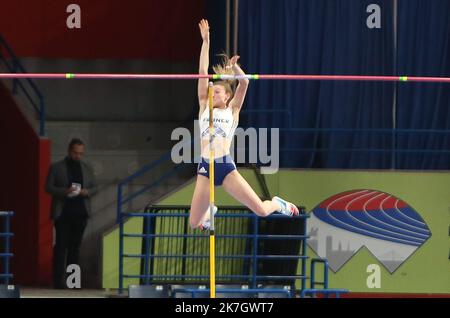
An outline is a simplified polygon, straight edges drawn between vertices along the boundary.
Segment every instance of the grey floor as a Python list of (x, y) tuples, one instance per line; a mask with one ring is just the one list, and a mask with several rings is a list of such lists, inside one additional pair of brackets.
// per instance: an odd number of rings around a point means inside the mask
[(20, 297), (23, 298), (103, 298), (118, 297), (117, 291), (101, 290), (90, 290), (86, 289), (78, 290), (73, 289), (61, 290), (50, 289), (34, 288), (20, 288)]

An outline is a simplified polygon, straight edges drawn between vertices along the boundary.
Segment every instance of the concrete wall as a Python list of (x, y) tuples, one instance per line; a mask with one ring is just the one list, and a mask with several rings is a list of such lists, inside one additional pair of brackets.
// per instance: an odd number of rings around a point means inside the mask
[[(197, 81), (187, 80), (180, 81), (159, 80), (39, 80), (35, 81), (45, 97), (48, 120), (69, 120), (90, 121), (94, 120), (107, 121), (184, 121), (191, 114), (193, 109), (197, 107)], [(22, 62), (28, 72), (59, 73), (197, 73), (196, 61), (189, 63), (172, 63), (161, 61), (137, 60), (83, 60), (57, 59), (53, 60), (29, 58), (23, 58)]]

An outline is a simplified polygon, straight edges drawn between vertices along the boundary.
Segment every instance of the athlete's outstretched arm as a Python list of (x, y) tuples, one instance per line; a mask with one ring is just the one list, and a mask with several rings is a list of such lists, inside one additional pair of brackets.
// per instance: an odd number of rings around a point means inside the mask
[[(242, 107), (246, 94), (249, 83), (249, 80), (245, 78), (241, 78), (243, 79), (239, 79), (237, 88), (233, 98), (230, 102), (230, 104), (232, 107), (234, 111), (239, 111)], [(232, 68), (234, 74), (237, 75), (245, 75), (244, 71), (241, 68), (237, 63), (237, 62), (240, 57), (240, 56), (235, 55), (237, 56), (233, 56), (230, 60), (230, 66), (228, 66)]]
[[(210, 35), (208, 20), (202, 19), (199, 24), (200, 33), (203, 40), (203, 44), (202, 44), (199, 62), (199, 74), (203, 74), (208, 75), (209, 61)], [(198, 97), (200, 108), (200, 112), (201, 114), (207, 105), (208, 97), (208, 79), (198, 79)]]

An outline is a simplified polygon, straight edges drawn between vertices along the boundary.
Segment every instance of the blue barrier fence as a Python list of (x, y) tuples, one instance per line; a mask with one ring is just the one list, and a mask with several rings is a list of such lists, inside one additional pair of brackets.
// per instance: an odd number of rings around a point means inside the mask
[[(266, 218), (260, 218), (243, 207), (222, 207), (216, 215), (216, 251), (217, 284), (242, 284), (250, 286), (244, 290), (231, 289), (223, 290), (223, 293), (266, 293), (300, 295), (306, 288), (307, 273), (306, 236), (306, 224), (309, 217), (303, 210), (299, 217), (291, 218), (278, 214), (274, 214)], [(209, 274), (208, 236), (205, 232), (190, 229), (188, 225), (189, 206), (155, 206), (149, 208), (146, 212), (124, 213), (119, 214), (120, 239), (119, 246), (119, 292), (123, 293), (125, 279), (133, 278), (139, 279), (141, 285), (167, 284), (200, 284), (207, 285), (210, 279)], [(266, 234), (261, 222), (287, 222), (295, 225), (286, 231), (286, 227), (280, 224), (279, 228), (283, 228), (283, 234)], [(128, 218), (144, 218), (142, 233), (125, 233), (124, 224)], [(124, 261), (129, 258), (140, 259), (141, 269), (139, 273), (125, 272)], [(135, 239), (142, 241), (142, 253), (128, 253), (126, 241)], [(267, 273), (267, 270), (261, 269), (262, 262), (277, 262), (282, 271)], [(188, 288), (178, 288), (175, 294), (183, 292), (194, 295), (207, 293), (208, 289)], [(260, 247), (263, 241), (276, 241), (280, 243), (277, 253)], [(260, 287), (278, 283), (291, 288), (262, 288)], [(328, 289), (328, 275), (323, 278)]]
[(0, 271), (0, 282), (8, 286), (13, 278), (13, 275), (10, 270), (10, 259), (14, 256), (11, 252), (11, 241), (13, 234), (11, 231), (11, 219), (15, 212), (7, 211), (0, 211), (0, 226), (2, 226), (0, 229), (0, 241), (2, 241), (0, 255), (0, 259), (2, 267), (3, 271)]

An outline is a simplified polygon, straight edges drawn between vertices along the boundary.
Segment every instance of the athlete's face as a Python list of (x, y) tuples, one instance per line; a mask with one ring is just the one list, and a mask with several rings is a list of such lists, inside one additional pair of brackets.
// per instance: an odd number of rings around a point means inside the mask
[(219, 85), (214, 85), (213, 88), (213, 94), (214, 92), (213, 99), (213, 105), (215, 108), (218, 107), (222, 107), (226, 106), (228, 99), (229, 101), (230, 95), (230, 94), (226, 92), (225, 88), (223, 86)]

